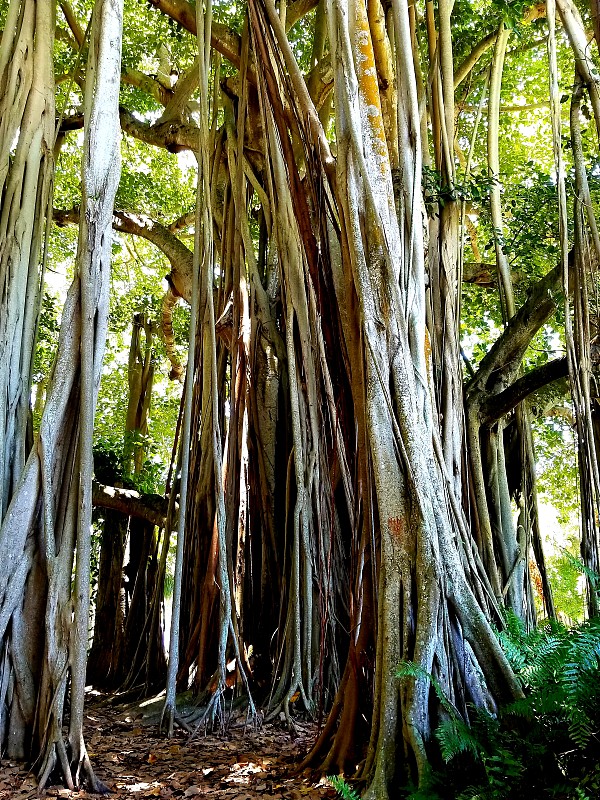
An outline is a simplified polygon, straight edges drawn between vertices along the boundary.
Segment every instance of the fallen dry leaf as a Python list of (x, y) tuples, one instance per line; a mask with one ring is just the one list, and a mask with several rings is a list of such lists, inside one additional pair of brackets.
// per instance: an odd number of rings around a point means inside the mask
[[(244, 725), (232, 726), (224, 737), (198, 731), (191, 742), (187, 733), (177, 727), (171, 740), (158, 730), (158, 725), (143, 721), (139, 707), (118, 708), (103, 706), (101, 697), (88, 712), (85, 734), (93, 759), (95, 774), (111, 789), (110, 800), (141, 800), (154, 797), (179, 799), (183, 797), (196, 797), (211, 800), (322, 800), (335, 798), (335, 793), (329, 785), (308, 773), (298, 776), (292, 771), (315, 740), (317, 731), (313, 724), (295, 720), (297, 738), (292, 739), (289, 732), (276, 723), (265, 725), (259, 730), (246, 729)], [(35, 777), (22, 766), (10, 761), (0, 765), (0, 800), (33, 800), (39, 797)], [(84, 791), (70, 792), (62, 786), (53, 785), (45, 790), (46, 797), (98, 798)]]

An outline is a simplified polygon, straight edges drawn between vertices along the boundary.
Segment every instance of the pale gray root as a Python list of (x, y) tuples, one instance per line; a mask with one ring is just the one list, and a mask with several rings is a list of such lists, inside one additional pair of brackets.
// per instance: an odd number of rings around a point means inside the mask
[[(86, 128), (83, 171), (85, 222), (80, 239), (77, 262), (79, 273), (69, 291), (63, 312), (58, 350), (37, 442), (30, 456), (0, 531), (0, 540), (17, 533), (36, 542), (47, 580), (44, 621), (45, 639), (39, 687), (34, 747), (39, 747), (38, 772), (42, 786), (57, 764), (69, 789), (79, 784), (82, 772), (92, 790), (102, 790), (102, 784), (95, 778), (83, 743), (83, 708), (89, 608), (89, 540), (92, 484), (91, 435), (107, 325), (111, 214), (119, 173), (118, 149), (119, 139), (118, 104), (120, 40), (122, 13), (118, 0), (99, 0), (95, 10), (86, 99)], [(69, 671), (71, 680), (69, 750), (63, 737), (63, 718)], [(77, 556), (74, 590), (71, 584), (76, 542)], [(83, 416), (78, 418), (78, 403), (84, 403)], [(77, 381), (81, 366), (83, 377), (82, 388)]]
[[(180, 502), (171, 626), (171, 642), (167, 674), (166, 696), (161, 721), (166, 721), (167, 736), (173, 735), (176, 712), (176, 683), (179, 660), (179, 629), (181, 593), (190, 455), (191, 426), (193, 403), (196, 333), (199, 320), (200, 294), (201, 289), (200, 274), (201, 267), (213, 274), (208, 263), (212, 257), (212, 224), (210, 216), (210, 197), (208, 155), (208, 78), (210, 63), (210, 52), (205, 45), (206, 23), (209, 43), (212, 13), (210, 0), (208, 0), (205, 11), (204, 4), (199, 2), (196, 9), (196, 19), (199, 54), (195, 64), (200, 90), (201, 125), (199, 135), (196, 217), (191, 294), (191, 311), (186, 386), (185, 390), (183, 424), (180, 448), (181, 474)], [(177, 299), (169, 300), (168, 294), (163, 304), (163, 327), (165, 318), (165, 309), (172, 308)], [(173, 366), (173, 372), (177, 372), (177, 364), (170, 355)], [(212, 281), (207, 291), (212, 301)], [(192, 74), (189, 79), (193, 84), (197, 80)]]
[[(248, 691), (249, 704), (252, 715), (256, 713), (240, 656), (239, 644), (232, 617), (233, 609), (229, 571), (230, 558), (227, 547), (221, 439), (219, 420), (215, 318), (213, 288), (214, 284), (214, 255), (211, 177), (209, 160), (210, 144), (208, 91), (210, 67), (210, 51), (212, 16), (212, 6), (210, 0), (204, 5), (199, 2), (196, 9), (198, 45), (198, 62), (200, 94), (200, 142), (198, 178), (198, 196), (195, 235), (195, 258), (194, 281), (196, 300), (198, 304), (198, 324), (202, 325), (202, 354), (203, 378), (208, 390), (207, 400), (212, 416), (211, 446), (214, 469), (214, 493), (216, 508), (216, 524), (218, 544), (217, 573), (220, 596), (218, 647), (218, 682), (213, 698), (215, 707), (219, 710), (219, 699), (226, 686), (227, 645), (230, 631), (240, 673)], [(171, 675), (171, 661), (170, 657), (165, 714), (174, 717), (174, 697), (175, 675)], [(188, 367), (188, 381), (192, 384), (193, 360)], [(181, 514), (184, 518), (185, 503), (181, 501)], [(191, 392), (190, 388), (190, 414), (191, 410)], [(182, 463), (182, 476), (185, 468)]]
[(120, 176), (120, 142), (119, 99), (123, 9), (123, 0), (97, 0), (92, 17), (84, 99), (85, 120), (82, 175), (82, 214), (77, 261), (81, 308), (80, 385), (78, 512), (77, 516), (73, 622), (69, 632), (69, 654), (71, 673), (69, 739), (72, 775), (75, 785), (79, 785), (81, 769), (93, 791), (101, 790), (103, 786), (94, 775), (84, 742), (83, 727), (89, 620), (92, 497), (94, 416), (100, 381), (108, 325), (113, 207)]
[(53, 19), (51, 3), (32, 0), (14, 0), (10, 3), (0, 49), (0, 193), (2, 200), (0, 211), (0, 365), (0, 519), (4, 517), (11, 497), (21, 476), (26, 460), (26, 431), (33, 352), (41, 299), (42, 273), (41, 258), (45, 216), (48, 209), (53, 168), (54, 120), (54, 85), (52, 59)]
[[(576, 70), (579, 76), (586, 86), (588, 91), (593, 113), (597, 136), (600, 140), (600, 80), (590, 52), (590, 43), (579, 11), (572, 0), (556, 0), (555, 6), (559, 13), (563, 27), (568, 36), (569, 42), (575, 58)], [(549, 17), (554, 16), (550, 12)]]
[[(53, 19), (51, 3), (17, 0), (10, 3), (0, 50), (0, 185), (3, 202), (0, 211), (0, 347), (0, 536), (0, 624), (6, 681), (11, 687), (10, 698), (3, 691), (4, 716), (10, 716), (9, 726), (3, 724), (0, 748), (6, 747), (10, 757), (23, 757), (31, 737), (36, 690), (32, 687), (32, 670), (36, 670), (40, 654), (31, 652), (30, 642), (20, 641), (15, 633), (37, 630), (34, 619), (24, 620), (23, 605), (28, 573), (37, 570), (32, 532), (39, 489), (39, 471), (34, 457), (26, 464), (26, 429), (31, 378), (31, 363), (41, 295), (42, 268), (40, 263), (44, 221), (48, 209), (53, 162), (54, 126), (54, 89), (52, 59)], [(22, 492), (26, 501), (24, 507), (10, 501), (13, 494)], [(9, 638), (5, 635), (12, 616), (12, 631)], [(41, 603), (45, 589), (37, 585)], [(26, 601), (27, 610), (34, 611), (34, 606)]]
[[(282, 640), (283, 664), (272, 699), (269, 704), (268, 719), (282, 711), (291, 726), (289, 708), (290, 700), (297, 691), (305, 708), (311, 714), (314, 709), (312, 687), (315, 675), (317, 643), (313, 633), (313, 558), (316, 551), (310, 515), (316, 499), (320, 504), (320, 495), (314, 493), (321, 488), (319, 455), (320, 437), (317, 410), (319, 404), (313, 352), (318, 346), (318, 322), (312, 290), (307, 297), (306, 286), (310, 281), (280, 147), (270, 111), (265, 108), (265, 122), (268, 133), (267, 140), (273, 166), (272, 180), (269, 187), (273, 212), (273, 235), (277, 243), (282, 273), (283, 298), (286, 309), (286, 335), (293, 446), (293, 458), (296, 498), (292, 514), (292, 559), (286, 623)], [(322, 505), (314, 525), (328, 528), (326, 512)], [(306, 384), (306, 396), (301, 392), (299, 374), (301, 368)], [(296, 356), (295, 330), (300, 342), (301, 363)]]
[[(565, 336), (569, 374), (577, 431), (581, 508), (581, 539), (580, 546), (583, 564), (596, 574), (600, 568), (600, 535), (598, 523), (598, 510), (600, 506), (600, 474), (592, 414), (592, 390), (591, 386), (592, 366), (590, 338), (590, 312), (588, 294), (588, 273), (593, 250), (598, 251), (598, 232), (591, 204), (586, 218), (583, 206), (589, 198), (585, 164), (583, 160), (579, 116), (581, 88), (577, 80), (572, 98), (571, 121), (571, 136), (575, 165), (575, 179), (573, 270), (569, 270), (568, 243), (568, 214), (566, 201), (565, 172), (561, 142), (560, 113), (555, 46), (550, 35), (553, 136), (559, 203), (559, 226), (565, 298)], [(597, 588), (588, 577), (586, 589), (587, 610), (590, 617), (598, 615), (600, 611), (600, 596)], [(588, 84), (588, 93), (593, 102), (593, 87)], [(591, 232), (594, 248), (590, 247), (588, 226)]]
[[(193, 404), (195, 349), (198, 316), (199, 270), (199, 259), (196, 247), (193, 273), (190, 322), (188, 345), (187, 376), (185, 386), (183, 423), (181, 436), (179, 461), (181, 465), (181, 475), (178, 525), (170, 638), (170, 642), (165, 701), (161, 721), (161, 726), (165, 721), (168, 738), (173, 737), (176, 709), (176, 683), (179, 661), (179, 630), (185, 531), (190, 458), (191, 426)], [(197, 194), (197, 206), (201, 208), (201, 183), (199, 179)], [(165, 304), (163, 302), (163, 326)], [(171, 359), (174, 370), (176, 363)]]
[(502, 22), (498, 31), (491, 71), (488, 108), (487, 156), (489, 176), (494, 180), (490, 193), (490, 208), (493, 228), (497, 267), (502, 311), (505, 323), (515, 314), (515, 302), (510, 269), (504, 249), (504, 227), (501, 200), (499, 151), (499, 117), (501, 88), (506, 48), (511, 31)]
[[(431, 401), (436, 403), (440, 422), (440, 434), (446, 467), (455, 493), (460, 496), (462, 488), (462, 447), (464, 420), (463, 391), (459, 345), (460, 302), (462, 282), (459, 266), (459, 219), (457, 201), (450, 200), (442, 205), (429, 221), (429, 236), (427, 244), (429, 260), (429, 302), (431, 309), (431, 322), (429, 328), (433, 374), (435, 378)], [(439, 35), (438, 40), (439, 56), (434, 84), (432, 101), (437, 107), (431, 118), (436, 161), (447, 184), (453, 186), (455, 179), (453, 136), (454, 126), (454, 82), (451, 25), (450, 19), (453, 3), (443, 0), (439, 4)], [(406, 130), (406, 122), (399, 110), (400, 130)], [(398, 72), (405, 67), (398, 59), (396, 66)], [(410, 142), (403, 140), (403, 149), (410, 148)], [(406, 46), (399, 40), (397, 48)]]

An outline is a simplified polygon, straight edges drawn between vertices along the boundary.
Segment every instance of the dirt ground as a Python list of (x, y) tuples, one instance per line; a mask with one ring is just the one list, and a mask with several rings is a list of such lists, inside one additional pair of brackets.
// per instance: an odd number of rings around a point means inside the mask
[[(271, 800), (317, 800), (337, 797), (325, 778), (294, 774), (293, 769), (315, 739), (316, 727), (311, 723), (298, 721), (294, 736), (280, 723), (270, 723), (256, 730), (246, 730), (242, 722), (232, 725), (224, 736), (205, 735), (203, 728), (192, 736), (178, 727), (170, 740), (160, 733), (154, 715), (135, 707), (112, 708), (92, 701), (86, 713), (86, 743), (96, 774), (110, 789), (109, 798), (119, 800), (138, 800), (142, 798), (210, 798), (214, 800), (255, 800), (262, 797)], [(41, 797), (84, 798), (99, 797), (84, 790), (73, 792), (55, 784), (38, 793), (35, 776), (20, 765), (5, 759), (0, 762), (0, 800), (20, 800)]]

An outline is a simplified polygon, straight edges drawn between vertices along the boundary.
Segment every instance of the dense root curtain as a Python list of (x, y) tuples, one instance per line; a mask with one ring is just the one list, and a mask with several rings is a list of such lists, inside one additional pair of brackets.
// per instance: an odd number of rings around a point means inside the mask
[[(425, 344), (425, 283), (419, 123), (408, 9), (404, 3), (393, 4), (395, 67), (398, 84), (398, 192), (396, 198), (378, 79), (372, 27), (380, 18), (359, 1), (350, 17), (343, 3), (328, 3), (330, 59), (334, 68), (337, 160), (335, 170), (318, 118), (271, 3), (265, 0), (263, 18), (272, 29), (272, 50), (287, 69), (290, 78), (277, 85), (295, 116), (307, 171), (306, 186), (321, 185), (320, 204), (298, 200), (296, 169), (290, 159), (291, 146), (283, 130), (271, 69), (266, 69), (262, 98), (265, 129), (281, 150), (270, 149), (271, 177), (280, 207), (275, 216), (287, 213), (282, 181), (289, 181), (296, 221), (276, 233), (287, 303), (288, 368), (292, 374), (299, 354), (306, 360), (299, 291), (311, 296), (311, 235), (319, 229), (318, 214), (327, 208), (330, 242), (316, 241), (321, 253), (320, 268), (335, 289), (346, 362), (356, 415), (356, 439), (366, 446), (368, 468), (358, 486), (363, 508), (374, 510), (364, 520), (367, 542), (380, 542), (371, 555), (379, 570), (375, 597), (377, 613), (377, 644), (371, 741), (364, 770), (369, 797), (390, 797), (399, 772), (424, 774), (428, 744), (439, 710), (426, 675), (434, 674), (457, 709), (466, 716), (469, 701), (493, 709), (498, 699), (519, 695), (519, 688), (494, 635), (479, 597), (485, 597), (484, 579), (454, 495), (456, 482), (450, 478), (433, 416)], [(296, 479), (295, 527), (289, 531), (302, 543), (302, 517), (311, 464), (302, 440), (294, 439)], [(402, 660), (412, 660), (420, 666), (419, 677), (400, 684), (394, 675)], [(291, 656), (291, 687), (303, 694), (303, 668)], [(367, 646), (359, 630), (369, 620), (358, 616), (350, 655), (356, 668), (356, 645)], [(289, 640), (306, 647), (301, 623)], [(297, 258), (306, 259), (308, 268), (299, 273), (289, 269)], [(307, 412), (303, 436), (310, 437), (311, 419)], [(311, 374), (305, 364), (303, 380), (310, 390)], [(287, 172), (277, 170), (281, 151)], [(295, 231), (300, 231), (301, 245), (293, 244)], [(266, 64), (268, 50), (263, 44), (262, 61)], [(366, 563), (363, 547), (359, 567)], [(290, 374), (290, 393), (296, 391)]]
[(4, 515), (23, 469), (27, 453), (26, 433), (34, 342), (41, 301), (42, 276), (41, 263), (44, 226), (52, 182), (55, 114), (52, 51), (54, 31), (54, 12), (51, 0), (13, 0), (9, 6), (0, 48), (0, 403), (0, 521)]
[[(82, 215), (75, 277), (65, 303), (57, 354), (38, 437), (25, 465), (0, 530), (2, 585), (9, 587), (2, 600), (0, 616), (6, 624), (20, 627), (21, 651), (9, 644), (8, 649), (16, 666), (14, 681), (24, 683), (35, 709), (35, 718), (20, 720), (22, 740), (31, 742), (31, 756), (43, 785), (56, 765), (70, 789), (86, 779), (95, 791), (103, 787), (93, 774), (83, 738), (83, 711), (88, 633), (93, 421), (107, 330), (112, 209), (120, 172), (118, 100), (123, 7), (118, 0), (98, 0), (93, 13), (84, 105), (85, 131), (82, 171)], [(68, 735), (63, 729), (67, 701), (69, 713)], [(26, 623), (14, 611), (26, 608)]]

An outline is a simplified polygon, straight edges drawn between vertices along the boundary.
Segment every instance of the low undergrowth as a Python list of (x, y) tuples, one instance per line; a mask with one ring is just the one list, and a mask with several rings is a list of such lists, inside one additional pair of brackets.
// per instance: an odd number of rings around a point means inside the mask
[(481, 710), (473, 710), (470, 727), (454, 713), (450, 713), (435, 732), (443, 765), (431, 771), (425, 784), (418, 790), (407, 793), (409, 800), (498, 800), (556, 798), (560, 800), (591, 800), (600, 796), (600, 619), (596, 618), (573, 627), (552, 621), (546, 622), (527, 634), (520, 620), (509, 614), (506, 629), (499, 634), (500, 641), (525, 690), (525, 698), (502, 707), (496, 717)]
[[(525, 632), (520, 619), (508, 614), (506, 629), (499, 634), (500, 641), (524, 689), (525, 698), (500, 708), (496, 717), (480, 709), (472, 709), (468, 726), (445, 699), (435, 679), (430, 679), (445, 712), (445, 719), (435, 731), (438, 761), (419, 789), (407, 789), (403, 796), (408, 800), (538, 800), (549, 798), (560, 800), (594, 800), (600, 796), (600, 617), (570, 627), (548, 620), (529, 633)], [(342, 798), (355, 800), (358, 796), (340, 777), (330, 781)], [(410, 679), (420, 669), (409, 663), (401, 665), (399, 679)]]

